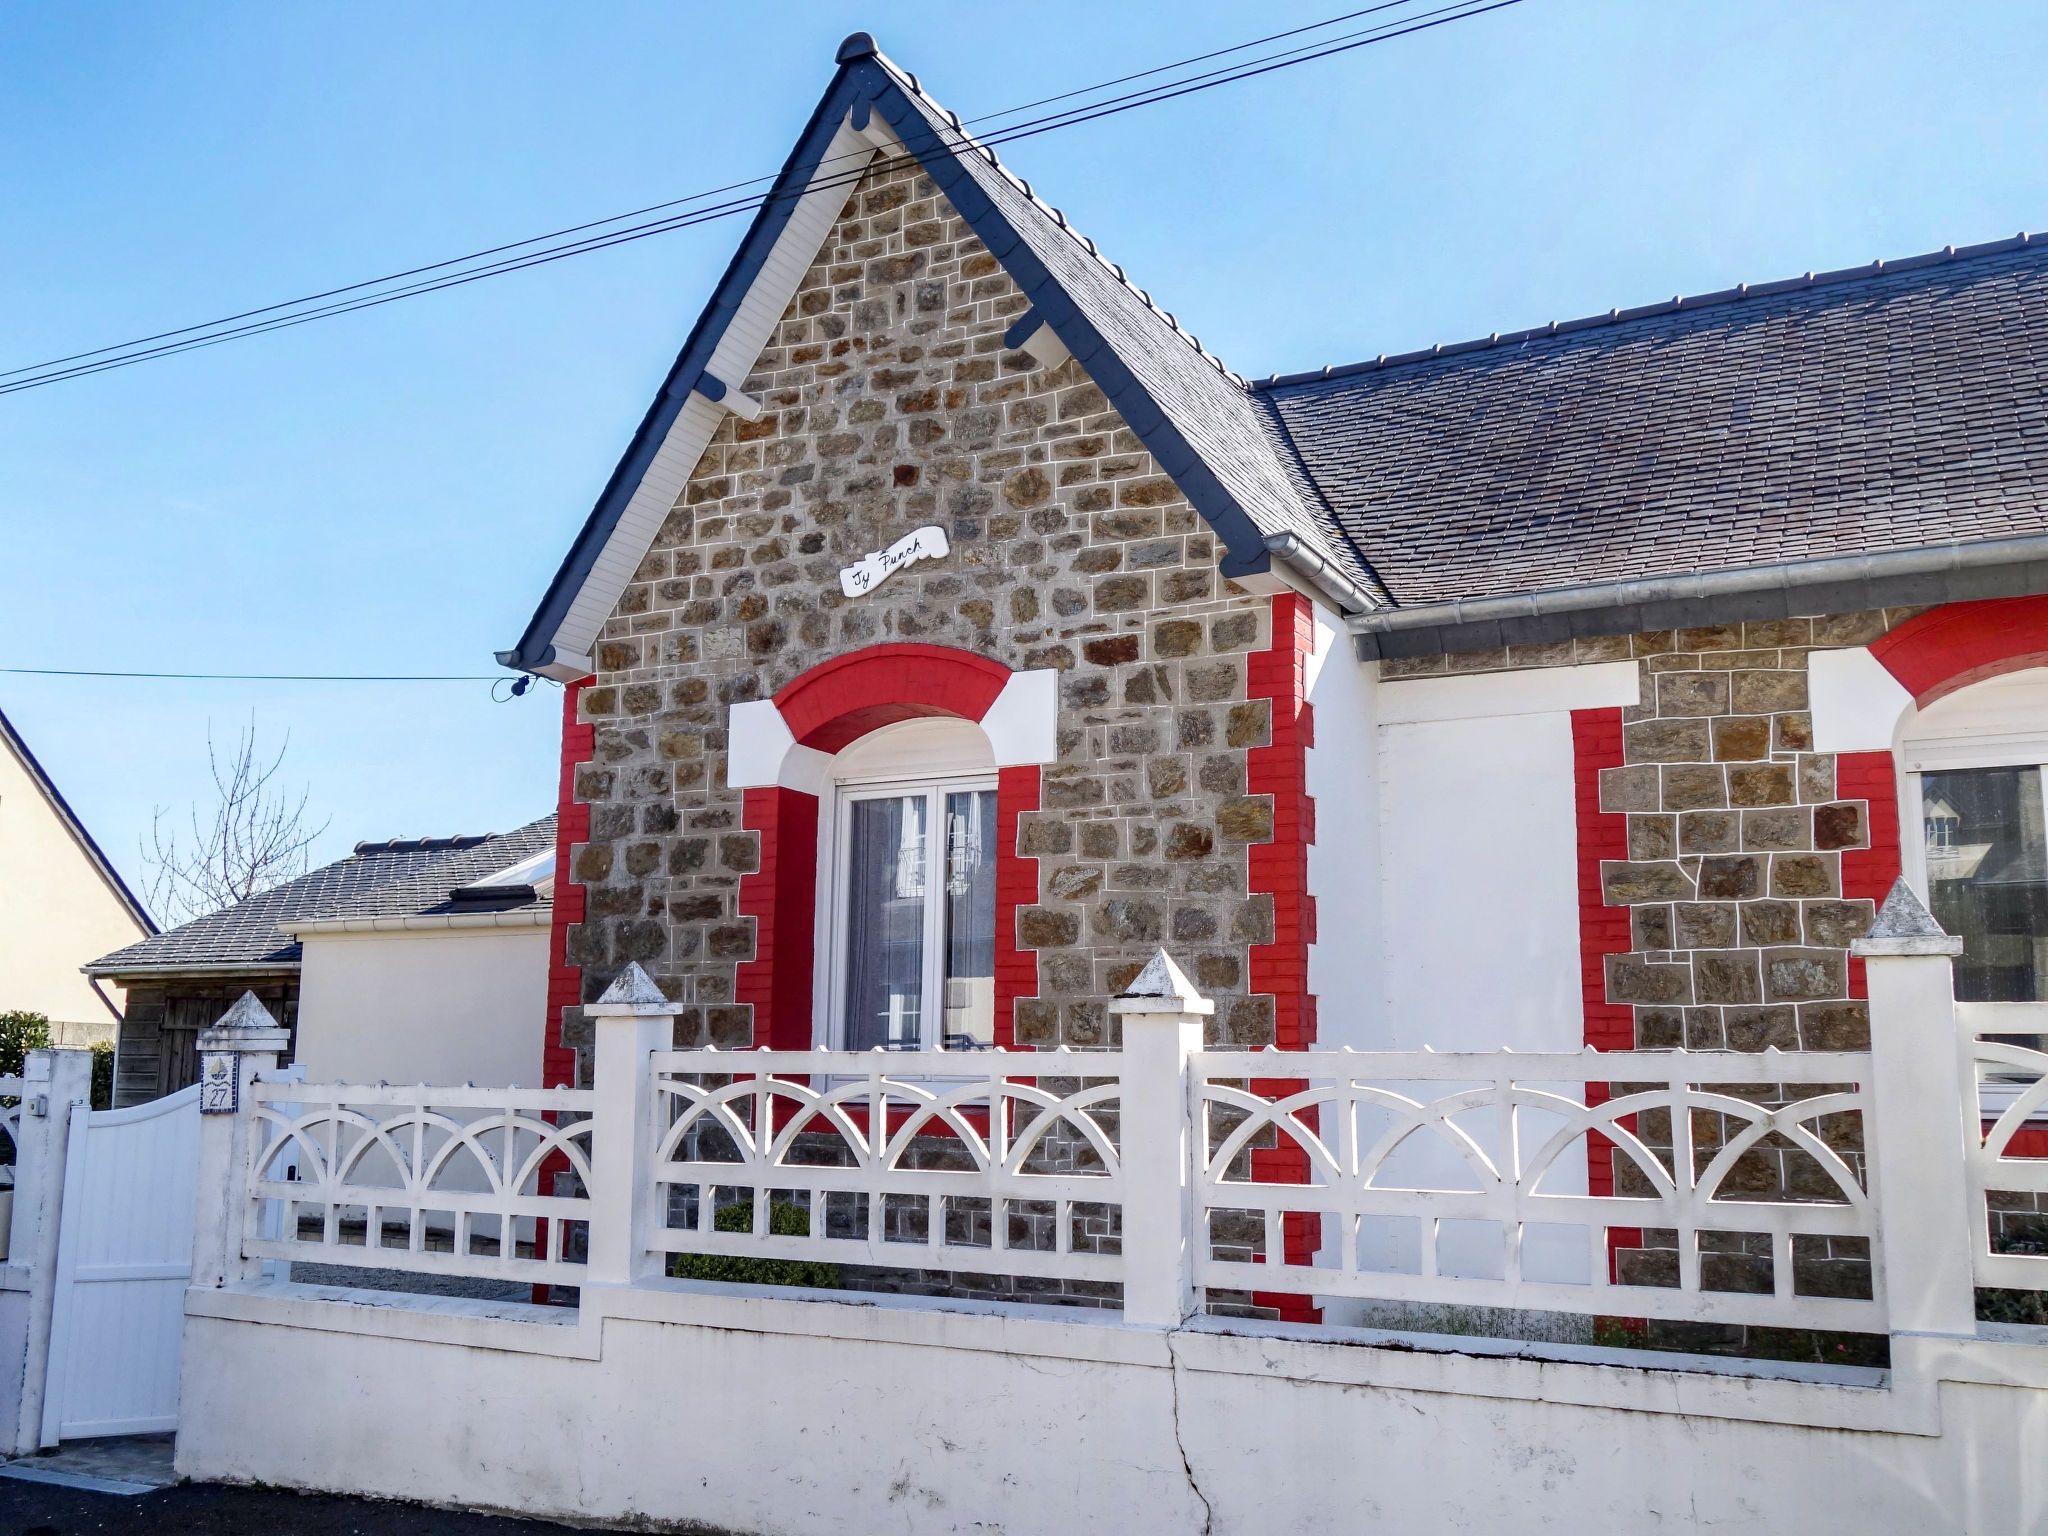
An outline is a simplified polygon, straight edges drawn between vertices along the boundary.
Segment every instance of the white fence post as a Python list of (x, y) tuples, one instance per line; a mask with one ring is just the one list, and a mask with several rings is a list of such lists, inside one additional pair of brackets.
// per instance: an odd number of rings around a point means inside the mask
[(89, 1112), (92, 1057), (88, 1050), (49, 1049), (29, 1052), (24, 1065), (24, 1092), (16, 1138), (13, 1194), (7, 1264), (27, 1274), (26, 1303), (17, 1333), (10, 1328), (5, 1376), (12, 1379), (19, 1370), (20, 1390), (11, 1455), (30, 1455), (40, 1446), (42, 1411), (47, 1381), (63, 1186), (71, 1116)]
[[(191, 1285), (215, 1288), (262, 1277), (263, 1263), (243, 1258), (242, 1245), (253, 1142), (265, 1134), (248, 1096), (250, 1085), (275, 1073), (280, 1054), (289, 1047), (290, 1035), (251, 992), (245, 992), (214, 1026), (200, 1033), (197, 1042), (201, 1063), (201, 1107)], [(231, 1113), (214, 1106), (233, 1105)]]
[(588, 1238), (588, 1281), (592, 1284), (629, 1285), (659, 1269), (660, 1259), (649, 1246), (654, 1192), (651, 1163), (655, 1133), (651, 1054), (673, 1049), (673, 1022), (678, 1008), (636, 962), (618, 977), (597, 1003), (586, 1005), (584, 1013), (595, 1021), (594, 1126), (591, 1151), (593, 1181)]
[(1896, 882), (1869, 933), (1851, 944), (1851, 953), (1866, 961), (1872, 1041), (1868, 1139), (1871, 1184), (1877, 1207), (1890, 1325), (1893, 1334), (1971, 1335), (1975, 1332), (1971, 1221), (1985, 1218), (1970, 1211), (1964, 1155), (1972, 1128), (1965, 1119), (1965, 1092), (1974, 1097), (1975, 1085), (1962, 1082), (1953, 997), (1952, 957), (1963, 950), (1963, 940), (1946, 935), (1902, 878)]
[(1125, 1322), (1141, 1326), (1176, 1328), (1196, 1311), (1190, 1243), (1199, 1239), (1192, 1202), (1192, 1127), (1188, 1059), (1203, 1046), (1203, 1019), (1215, 1011), (1161, 948), (1128, 989), (1110, 1001), (1110, 1013), (1122, 1019), (1124, 1071), (1120, 1097)]

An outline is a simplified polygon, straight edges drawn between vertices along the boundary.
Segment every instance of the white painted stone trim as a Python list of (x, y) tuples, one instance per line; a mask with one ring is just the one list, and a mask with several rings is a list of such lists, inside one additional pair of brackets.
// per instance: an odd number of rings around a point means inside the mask
[(1059, 674), (1052, 669), (1014, 672), (979, 724), (990, 740), (997, 766), (1038, 764), (1053, 761), (1057, 756), (1057, 691)]
[(1640, 673), (1637, 663), (1630, 661), (1446, 677), (1382, 680), (1378, 692), (1378, 724), (1388, 725), (1631, 706), (1640, 702)]
[(1815, 651), (1809, 655), (1809, 700), (1816, 752), (1891, 751), (1900, 719), (1914, 706), (1911, 694), (1864, 646), (1844, 649)]
[(758, 700), (732, 704), (728, 718), (727, 784), (733, 788), (769, 787), (778, 783), (785, 757), (796, 747), (795, 739), (780, 711), (772, 700)]

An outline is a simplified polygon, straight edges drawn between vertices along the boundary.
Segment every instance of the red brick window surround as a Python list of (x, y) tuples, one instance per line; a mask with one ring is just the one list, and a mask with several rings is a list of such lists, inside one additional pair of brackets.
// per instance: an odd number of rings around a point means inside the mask
[[(758, 868), (741, 880), (737, 911), (755, 927), (755, 957), (737, 967), (735, 1002), (752, 1005), (755, 1045), (775, 1049), (810, 1049), (814, 1043), (817, 900), (820, 800), (815, 794), (780, 784), (744, 790), (742, 827), (759, 836)], [(902, 721), (941, 716), (982, 723), (1014, 675), (1009, 668), (973, 653), (939, 646), (896, 644), (870, 647), (820, 664), (788, 683), (771, 701), (799, 747), (834, 754), (874, 731)], [(1013, 1045), (1015, 1000), (1038, 992), (1037, 957), (1016, 945), (1015, 912), (1038, 901), (1037, 863), (1016, 853), (1018, 816), (1040, 806), (1039, 769), (1011, 764), (997, 770), (997, 811), (995, 1043)]]

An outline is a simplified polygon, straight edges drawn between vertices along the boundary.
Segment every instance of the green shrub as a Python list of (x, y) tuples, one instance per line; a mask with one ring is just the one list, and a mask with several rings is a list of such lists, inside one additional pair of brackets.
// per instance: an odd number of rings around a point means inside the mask
[(114, 1078), (115, 1046), (113, 1041), (97, 1042), (91, 1047), (93, 1054), (90, 1103), (94, 1110), (104, 1110), (112, 1108)]
[(50, 1044), (49, 1019), (43, 1014), (21, 1011), (0, 1013), (0, 1076), (19, 1076), (24, 1072), (26, 1056), (32, 1050), (48, 1048)]
[[(676, 1254), (670, 1257), (667, 1273), (670, 1277), (733, 1283), (834, 1289), (840, 1286), (840, 1269), (836, 1263), (756, 1258), (725, 1255)], [(805, 1208), (790, 1202), (775, 1201), (769, 1205), (769, 1228), (772, 1235), (805, 1236), (809, 1231), (809, 1216)], [(727, 1232), (749, 1232), (753, 1225), (753, 1205), (743, 1201), (716, 1211), (713, 1228)]]

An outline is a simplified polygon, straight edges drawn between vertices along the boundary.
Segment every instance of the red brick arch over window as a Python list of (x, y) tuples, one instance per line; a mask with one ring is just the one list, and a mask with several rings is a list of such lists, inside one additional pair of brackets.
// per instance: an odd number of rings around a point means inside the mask
[(871, 647), (815, 666), (784, 686), (773, 698), (798, 744), (832, 754), (871, 731), (908, 719), (947, 715), (979, 723), (1012, 675), (1009, 667), (966, 651), (931, 645), (896, 644)]
[(1869, 646), (1870, 652), (1912, 695), (1920, 708), (1968, 685), (2011, 672), (2048, 665), (2048, 595), (1945, 605), (1929, 610), (1888, 632)]
[[(735, 1002), (753, 1005), (754, 1044), (775, 1049), (810, 1049), (813, 1037), (819, 802), (813, 794), (780, 785), (743, 790), (743, 826), (759, 834), (759, 868), (741, 880), (738, 914), (755, 922), (755, 957), (737, 967)], [(940, 646), (895, 644), (869, 648), (816, 665), (780, 689), (772, 700), (798, 745), (832, 754), (874, 730), (911, 718), (947, 717), (981, 723), (1013, 675), (1007, 666), (972, 653)], [(1040, 769), (1013, 765), (998, 770), (995, 1042), (1013, 1046), (1015, 1000), (1038, 993), (1037, 954), (1016, 944), (1016, 912), (1039, 900), (1036, 860), (1017, 856), (1018, 816), (1040, 807)]]

